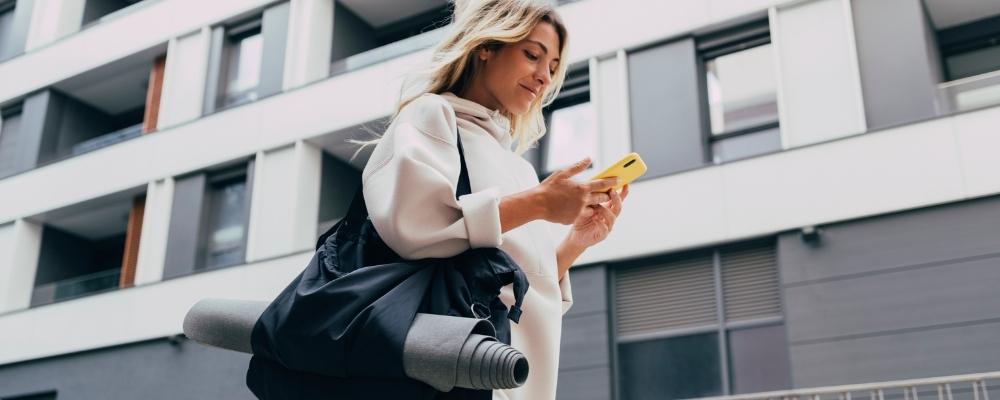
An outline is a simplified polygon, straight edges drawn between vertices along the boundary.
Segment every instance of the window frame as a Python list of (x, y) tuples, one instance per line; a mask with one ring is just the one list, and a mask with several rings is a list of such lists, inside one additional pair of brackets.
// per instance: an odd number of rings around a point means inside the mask
[[(259, 93), (256, 99), (239, 99), (247, 94), (257, 92), (261, 84), (259, 76), (255, 86), (230, 97), (230, 66), (233, 61), (234, 54), (232, 54), (235, 46), (244, 40), (255, 35), (260, 35), (263, 42), (263, 15), (255, 15), (254, 17), (223, 27), (222, 39), (220, 49), (218, 83), (218, 95), (216, 101), (215, 110), (219, 111), (259, 100)], [(260, 65), (263, 61), (264, 53), (262, 47), (261, 59), (255, 61)]]
[(772, 44), (769, 22), (766, 18), (701, 36), (696, 38), (697, 66), (701, 98), (699, 102), (703, 110), (703, 130), (702, 134), (709, 165), (715, 165), (782, 151), (780, 144), (778, 148), (767, 152), (725, 160), (717, 160), (716, 153), (713, 149), (715, 144), (731, 139), (756, 133), (776, 129), (780, 142), (780, 109), (778, 109), (773, 120), (759, 123), (750, 126), (729, 130), (716, 134), (712, 130), (712, 125), (710, 117), (712, 108), (708, 94), (707, 69), (709, 62), (718, 58), (763, 46)]
[[(195, 272), (219, 269), (246, 264), (247, 244), (249, 233), (249, 220), (252, 192), (252, 161), (205, 173), (205, 185), (203, 195), (201, 218), (199, 222), (200, 239), (197, 248)], [(211, 256), (211, 250), (209, 246), (210, 236), (213, 231), (212, 222), (215, 217), (212, 206), (218, 191), (229, 185), (240, 181), (244, 182), (243, 204), (244, 208), (241, 216), (244, 228), (243, 235), (240, 241), (238, 261), (230, 263), (210, 264)]]
[[(12, 32), (15, 23), (17, 0), (0, 0), (0, 15), (10, 13), (10, 28)], [(8, 46), (12, 45), (11, 38), (0, 35), (0, 56), (7, 52)]]
[[(784, 306), (784, 294), (778, 286), (781, 305), (780, 315), (733, 321), (727, 320), (725, 313), (725, 294), (723, 290), (722, 253), (738, 249), (757, 246), (769, 246), (777, 253), (777, 238), (766, 237), (747, 241), (651, 257), (624, 263), (610, 268), (613, 273), (609, 274), (609, 311), (612, 315), (609, 331), (611, 350), (611, 370), (613, 387), (620, 388), (619, 379), (620, 370), (619, 349), (620, 344), (650, 341), (713, 333), (717, 335), (722, 396), (733, 395), (732, 356), (729, 346), (730, 331), (775, 326), (786, 326), (786, 310)], [(617, 272), (623, 269), (638, 268), (669, 262), (702, 257), (711, 256), (712, 262), (716, 311), (715, 322), (698, 326), (666, 329), (653, 333), (644, 333), (622, 338), (618, 333), (618, 319), (616, 305), (616, 281)], [(616, 399), (623, 398), (620, 389), (616, 389), (614, 394)], [(781, 277), (777, 258), (774, 267)], [(790, 366), (787, 373), (791, 374)]]

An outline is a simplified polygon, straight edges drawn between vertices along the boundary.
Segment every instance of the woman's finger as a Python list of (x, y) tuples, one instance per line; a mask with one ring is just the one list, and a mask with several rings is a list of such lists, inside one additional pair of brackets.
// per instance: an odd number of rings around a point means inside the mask
[(609, 229), (613, 226), (616, 219), (617, 215), (612, 212), (611, 210), (606, 207), (602, 206), (597, 206), (600, 207), (597, 211), (603, 218), (607, 225)]
[(616, 216), (620, 214), (622, 203), (622, 199), (619, 193), (615, 191), (611, 191), (611, 200), (610, 209)]
[(610, 196), (608, 193), (600, 192), (591, 192), (588, 198), (587, 205), (595, 205), (599, 204), (604, 203), (610, 200)]

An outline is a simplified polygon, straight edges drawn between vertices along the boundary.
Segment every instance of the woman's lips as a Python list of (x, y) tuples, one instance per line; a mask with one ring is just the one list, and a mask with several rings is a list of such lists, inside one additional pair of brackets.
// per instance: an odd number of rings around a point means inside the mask
[(536, 97), (537, 95), (535, 92), (528, 88), (522, 85), (519, 85), (521, 88), (529, 92), (532, 96), (532, 98)]

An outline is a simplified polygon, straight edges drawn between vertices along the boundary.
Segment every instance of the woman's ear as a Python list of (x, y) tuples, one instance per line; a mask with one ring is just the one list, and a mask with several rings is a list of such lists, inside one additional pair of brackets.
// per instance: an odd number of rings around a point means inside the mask
[(492, 58), (494, 51), (490, 46), (483, 45), (478, 48), (476, 52), (476, 56), (479, 61), (485, 62)]

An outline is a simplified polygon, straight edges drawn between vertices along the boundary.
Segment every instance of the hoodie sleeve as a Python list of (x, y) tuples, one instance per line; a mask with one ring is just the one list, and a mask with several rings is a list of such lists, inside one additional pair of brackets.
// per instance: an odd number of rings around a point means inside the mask
[[(460, 161), (456, 140), (456, 123), (454, 113), (447, 101), (436, 95), (423, 95), (404, 107), (392, 123), (375, 149), (362, 174), (363, 193), (372, 223), (385, 243), (402, 257), (408, 259), (454, 256), (470, 248), (499, 247), (502, 243), (499, 214), (499, 190), (494, 186), (454, 199), (460, 172)], [(471, 156), (466, 145), (466, 159)]]

